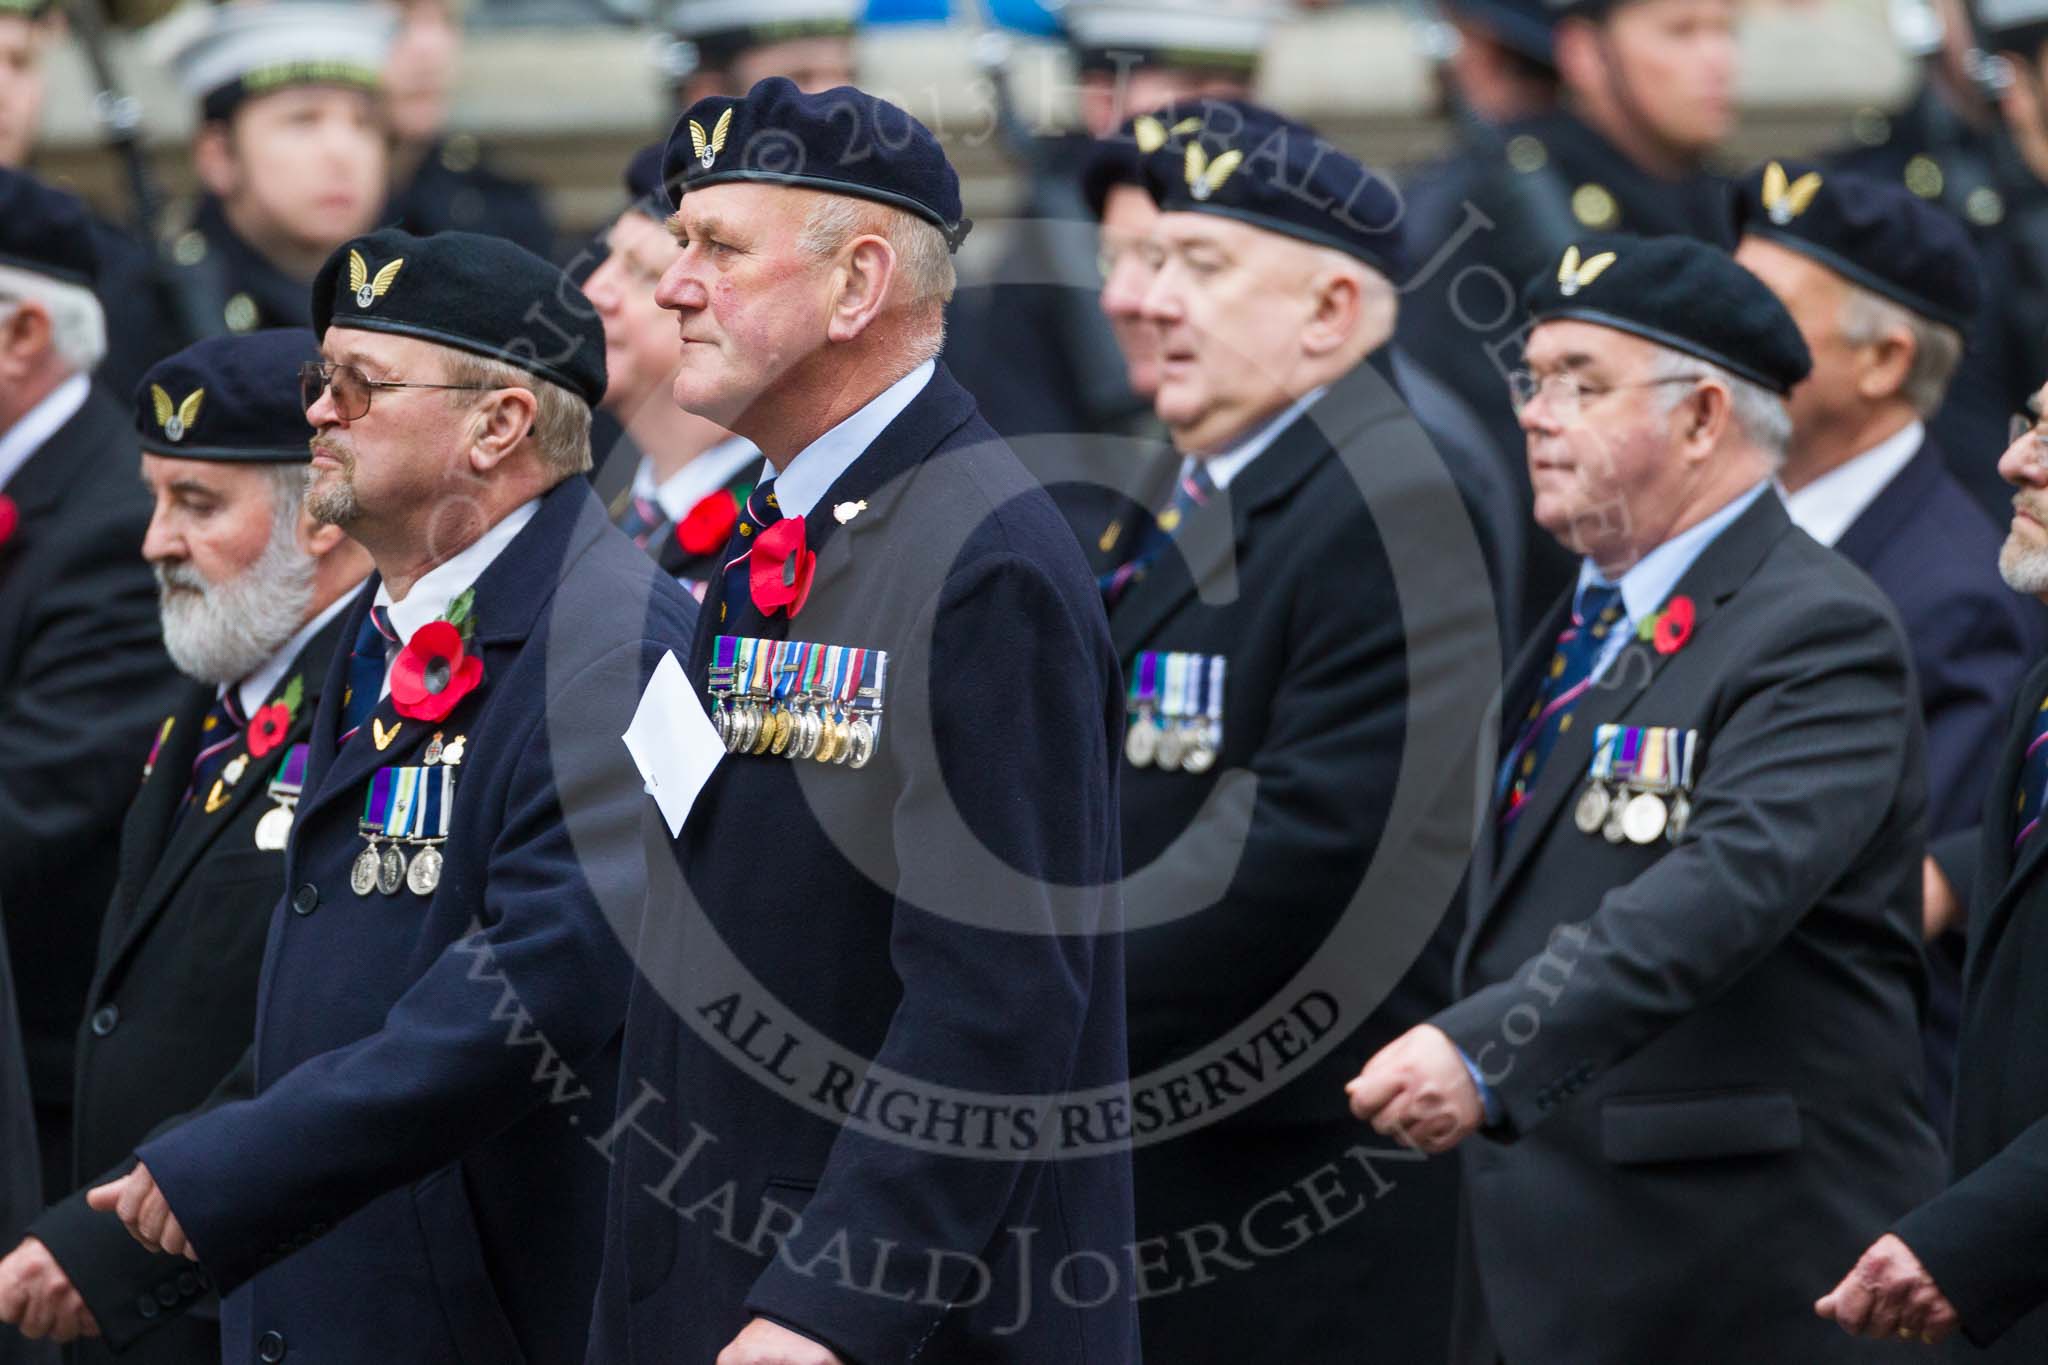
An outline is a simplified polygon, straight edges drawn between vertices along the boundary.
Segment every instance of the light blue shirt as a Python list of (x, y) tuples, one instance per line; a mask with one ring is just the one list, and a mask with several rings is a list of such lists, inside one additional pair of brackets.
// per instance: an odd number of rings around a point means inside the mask
[(832, 485), (919, 394), (935, 373), (936, 361), (926, 361), (799, 452), (778, 476), (771, 463), (764, 468), (761, 479), (775, 478), (774, 492), (778, 507), (785, 516), (808, 516)]
[[(1627, 621), (1624, 627), (1611, 631), (1590, 675), (1596, 681), (1602, 676), (1641, 623), (1661, 609), (1686, 572), (1718, 535), (1773, 486), (1767, 478), (1694, 526), (1654, 548), (1623, 574), (1618, 584)], [(1574, 599), (1592, 585), (1613, 586), (1599, 571), (1590, 557), (1582, 561)]]

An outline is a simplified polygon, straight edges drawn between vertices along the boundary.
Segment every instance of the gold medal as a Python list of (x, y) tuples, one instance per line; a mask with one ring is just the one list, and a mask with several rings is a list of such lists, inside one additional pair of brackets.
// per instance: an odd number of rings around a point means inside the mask
[(1642, 792), (1630, 799), (1623, 810), (1621, 819), (1625, 835), (1629, 841), (1638, 845), (1651, 844), (1664, 833), (1667, 823), (1667, 810), (1662, 798), (1653, 793)]
[(847, 720), (841, 719), (833, 723), (834, 752), (831, 761), (836, 765), (845, 765), (852, 753), (852, 726)]
[(286, 848), (294, 816), (294, 807), (289, 804), (279, 804), (262, 816), (257, 823), (254, 835), (255, 846), (261, 851), (281, 851)]
[(1159, 733), (1148, 714), (1141, 714), (1129, 723), (1124, 746), (1127, 759), (1133, 766), (1141, 769), (1150, 766), (1157, 756)]
[(1612, 799), (1604, 786), (1595, 781), (1583, 792), (1575, 808), (1574, 817), (1575, 824), (1580, 832), (1589, 836), (1599, 833), (1607, 819)]
[(820, 764), (833, 763), (840, 750), (840, 737), (836, 723), (821, 716), (819, 741), (812, 757)]
[(786, 753), (795, 725), (794, 719), (787, 709), (778, 709), (774, 715), (774, 726), (768, 747), (769, 752), (779, 756)]
[(766, 753), (774, 737), (776, 726), (776, 714), (762, 708), (759, 713), (759, 723), (747, 752), (757, 756)]
[(428, 844), (414, 855), (406, 877), (406, 885), (415, 894), (423, 897), (432, 895), (439, 884), (442, 868), (443, 858), (438, 848)]
[(367, 897), (377, 885), (380, 865), (379, 851), (373, 837), (367, 848), (359, 854), (352, 865), (350, 881), (352, 890), (360, 897)]
[(376, 887), (384, 895), (394, 895), (404, 885), (407, 869), (407, 858), (396, 843), (387, 846), (381, 853), (376, 878)]

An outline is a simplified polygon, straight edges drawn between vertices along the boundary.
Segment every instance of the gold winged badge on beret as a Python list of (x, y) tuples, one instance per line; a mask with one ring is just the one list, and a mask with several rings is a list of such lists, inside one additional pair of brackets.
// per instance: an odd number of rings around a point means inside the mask
[(360, 252), (352, 248), (349, 253), (349, 286), (353, 291), (358, 309), (368, 309), (375, 300), (389, 291), (404, 263), (404, 258), (398, 258), (378, 270), (374, 277), (370, 275), (367, 264)]
[(707, 170), (711, 168), (717, 156), (725, 146), (733, 115), (733, 106), (728, 106), (717, 121), (708, 137), (700, 124), (694, 120), (687, 122), (694, 152), (701, 167)]
[(168, 441), (179, 442), (195, 421), (200, 410), (204, 395), (204, 388), (195, 390), (175, 406), (168, 392), (160, 385), (152, 384), (150, 390), (155, 418)]
[(1818, 172), (1809, 172), (1789, 184), (1787, 174), (1779, 162), (1773, 161), (1766, 166), (1761, 189), (1762, 203), (1771, 222), (1778, 226), (1785, 226), (1809, 207), (1824, 182)]
[(1159, 150), (1173, 137), (1182, 137), (1200, 129), (1203, 123), (1199, 117), (1191, 116), (1178, 121), (1169, 128), (1156, 118), (1144, 114), (1134, 120), (1133, 135), (1137, 146), (1141, 153), (1149, 154)]
[(1614, 251), (1602, 252), (1582, 262), (1578, 246), (1572, 245), (1566, 249), (1557, 272), (1560, 293), (1567, 297), (1574, 295), (1599, 277), (1617, 258)]
[(1185, 177), (1192, 196), (1198, 201), (1205, 201), (1224, 184), (1245, 157), (1242, 151), (1234, 149), (1223, 152), (1211, 160), (1202, 146), (1192, 141), (1187, 147), (1185, 157)]

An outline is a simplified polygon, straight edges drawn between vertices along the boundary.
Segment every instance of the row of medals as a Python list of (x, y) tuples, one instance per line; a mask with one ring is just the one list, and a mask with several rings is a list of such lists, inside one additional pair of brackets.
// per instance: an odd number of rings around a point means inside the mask
[(1126, 758), (1136, 768), (1155, 766), (1165, 771), (1177, 770), (1198, 775), (1210, 770), (1219, 755), (1220, 734), (1208, 718), (1161, 720), (1149, 711), (1143, 711), (1130, 718), (1125, 741)]
[(723, 701), (716, 709), (715, 724), (728, 753), (758, 755), (768, 754), (859, 768), (869, 762), (875, 750), (876, 732), (873, 723), (864, 716), (829, 718), (824, 707), (808, 704), (792, 709), (781, 702)]
[(1629, 842), (1645, 846), (1668, 834), (1674, 842), (1681, 836), (1690, 817), (1689, 799), (1682, 791), (1673, 796), (1668, 807), (1662, 794), (1649, 791), (1610, 790), (1606, 784), (1595, 780), (1581, 796), (1574, 811), (1575, 827), (1588, 836), (1598, 833), (1611, 843)]
[[(368, 846), (357, 857), (351, 867), (350, 888), (360, 897), (367, 897), (374, 890), (384, 895), (395, 895), (402, 886), (422, 897), (431, 896), (440, 884), (444, 860), (439, 848), (442, 839), (398, 839), (394, 836), (386, 847), (378, 849), (378, 837), (359, 821), (359, 830), (368, 840)], [(465, 735), (444, 746), (437, 732), (422, 755), (427, 766), (442, 762), (451, 767), (461, 764)], [(409, 861), (401, 844), (416, 847)]]

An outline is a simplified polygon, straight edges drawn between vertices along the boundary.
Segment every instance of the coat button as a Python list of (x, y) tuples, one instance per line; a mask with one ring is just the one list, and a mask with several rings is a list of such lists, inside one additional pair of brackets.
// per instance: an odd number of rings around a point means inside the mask
[(137, 1298), (135, 1306), (137, 1314), (145, 1320), (151, 1320), (160, 1315), (161, 1309), (152, 1294), (144, 1293)]
[(180, 1272), (177, 1278), (177, 1288), (180, 1294), (190, 1297), (197, 1294), (201, 1288), (198, 1276), (194, 1272)]
[(258, 1359), (268, 1365), (273, 1365), (284, 1360), (286, 1356), (286, 1345), (285, 1338), (275, 1330), (264, 1333), (258, 1344)]
[(91, 1018), (90, 1027), (94, 1036), (103, 1038), (110, 1035), (118, 1025), (120, 1014), (118, 1007), (110, 1004), (98, 1010)]
[(292, 909), (300, 916), (310, 915), (316, 909), (319, 902), (319, 890), (313, 883), (307, 883), (301, 885), (294, 894), (292, 901)]
[(179, 1295), (176, 1284), (172, 1282), (167, 1282), (158, 1286), (156, 1294), (159, 1303), (167, 1308), (177, 1306)]

